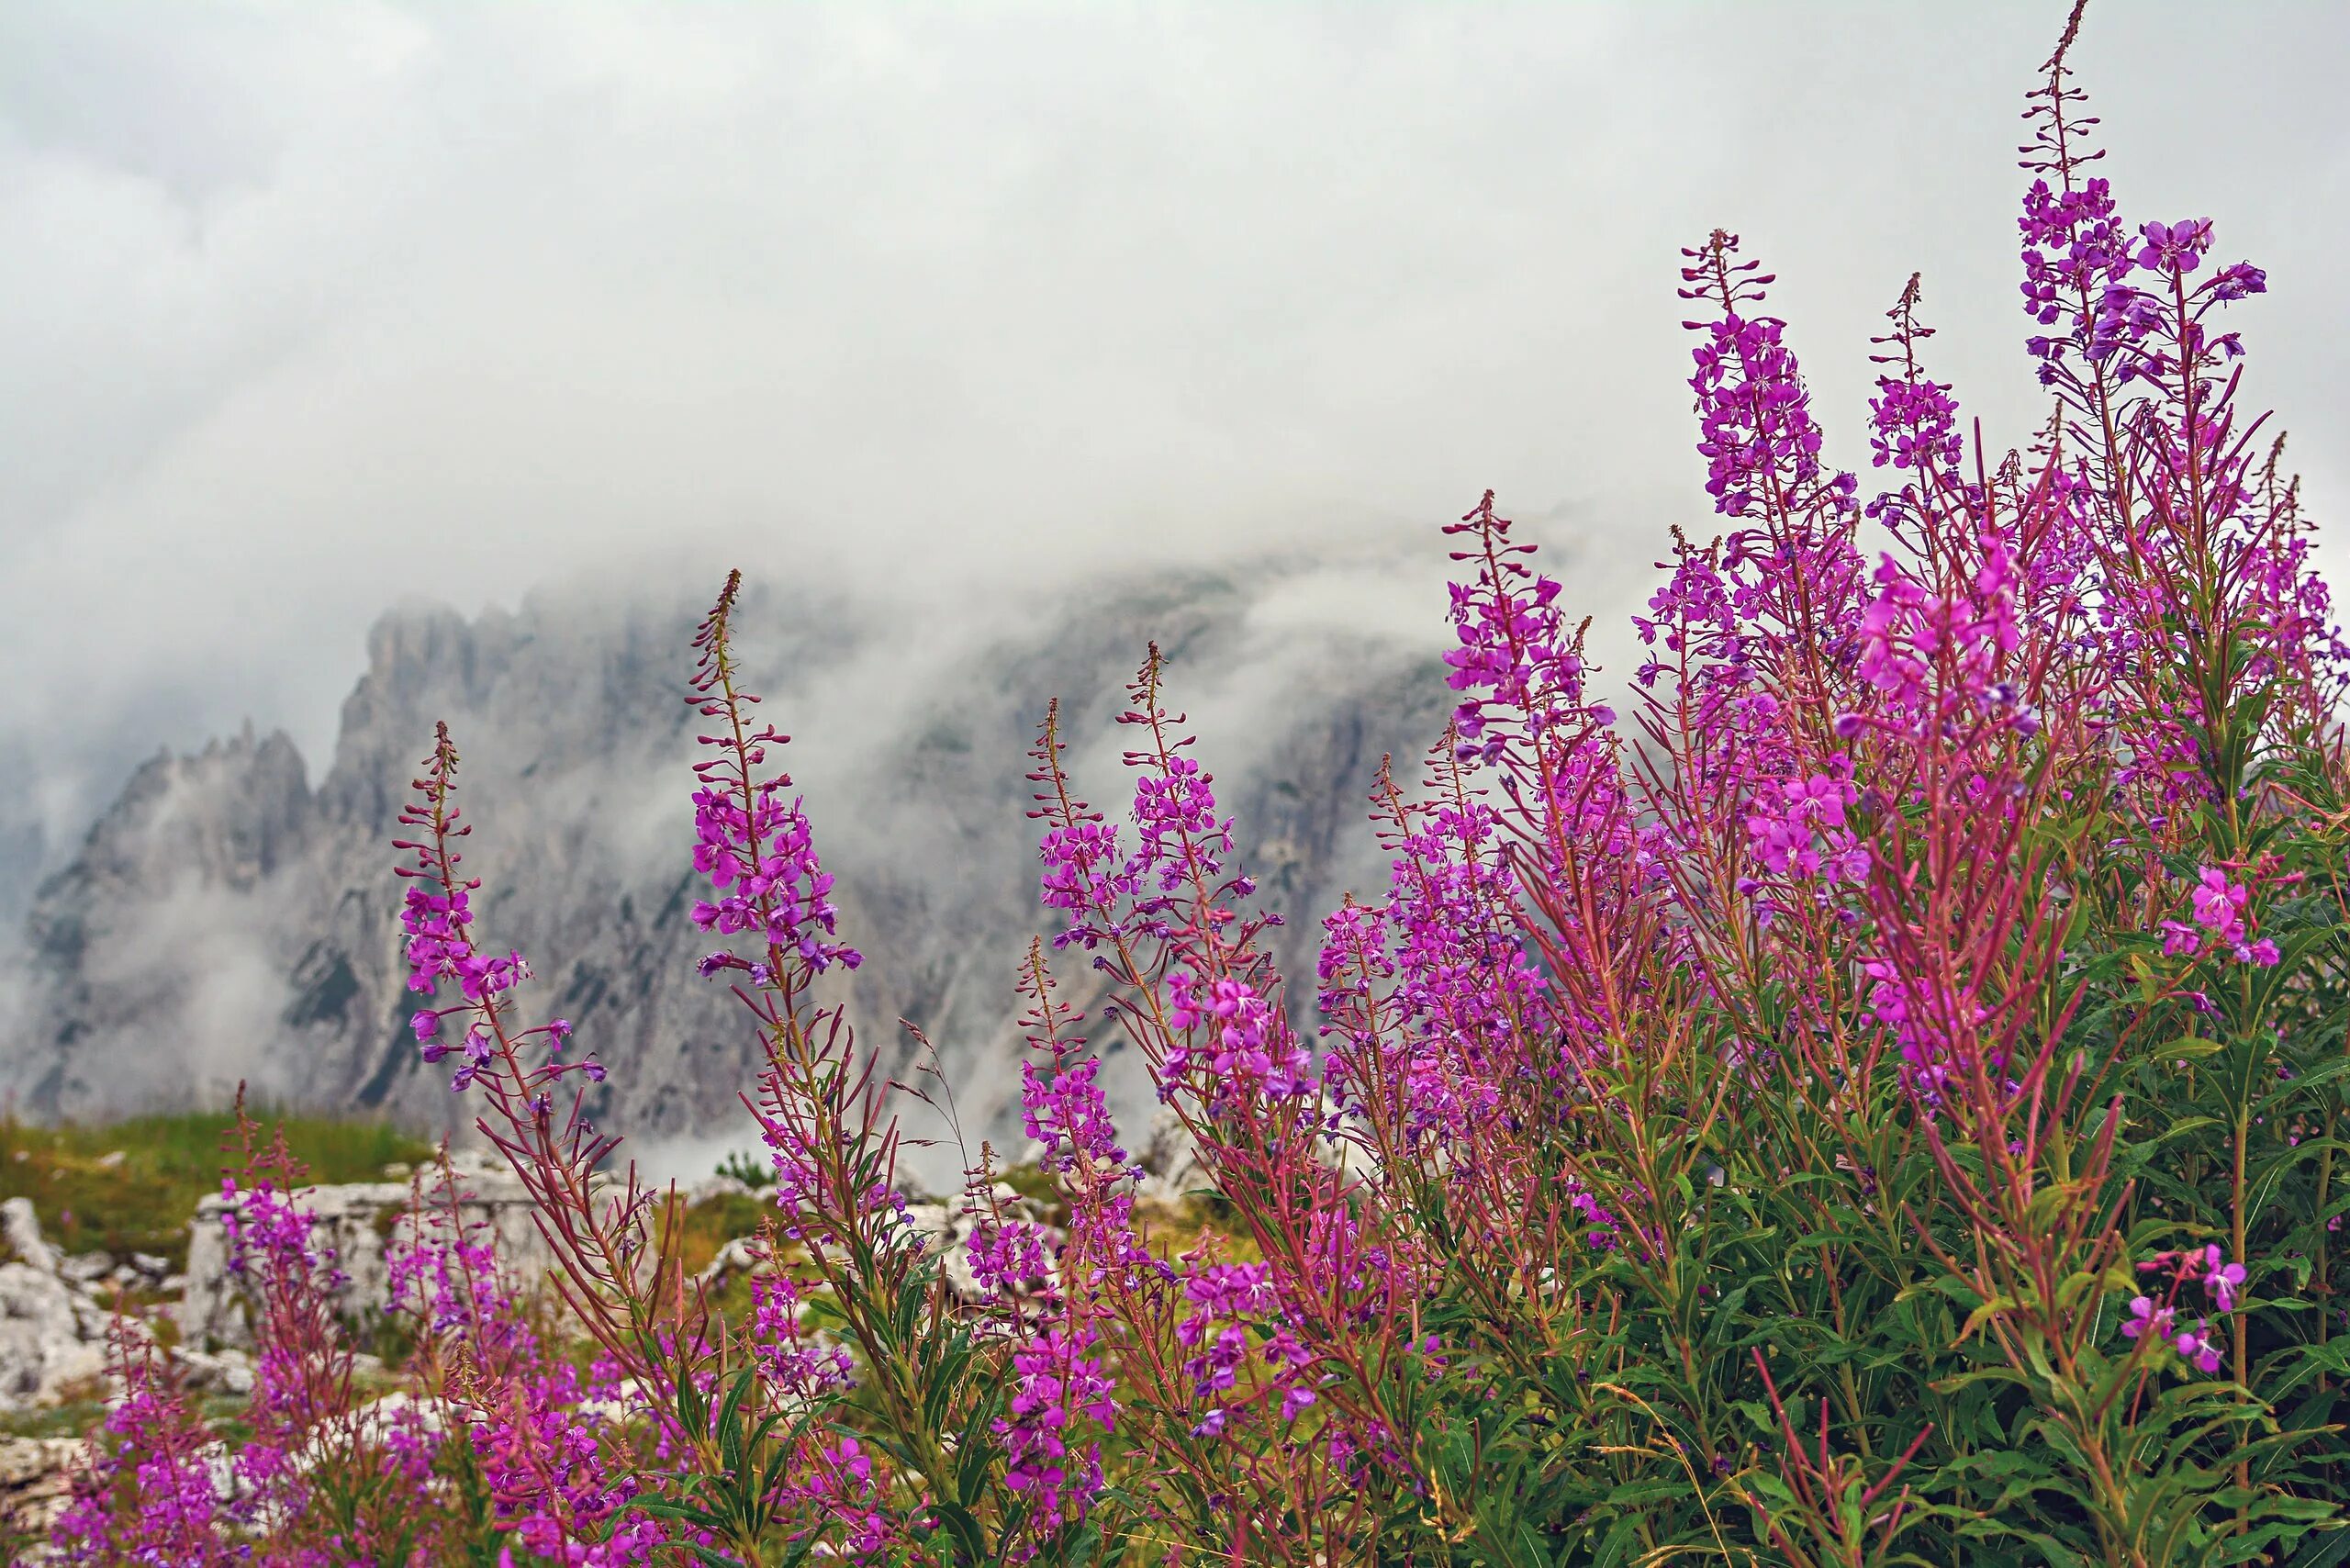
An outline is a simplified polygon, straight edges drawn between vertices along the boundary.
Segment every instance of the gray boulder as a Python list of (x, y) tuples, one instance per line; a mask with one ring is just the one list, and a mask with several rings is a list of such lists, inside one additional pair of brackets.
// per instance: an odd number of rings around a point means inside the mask
[[(409, 1183), (386, 1182), (320, 1186), (303, 1190), (297, 1200), (313, 1217), (313, 1242), (345, 1276), (336, 1305), (343, 1316), (355, 1321), (381, 1313), (388, 1303), (388, 1249), (395, 1237), (403, 1234), (417, 1191)], [(229, 1271), (221, 1195), (202, 1198), (193, 1223), (185, 1285), (176, 1315), (183, 1339), (194, 1350), (250, 1346), (250, 1301)], [(530, 1197), (518, 1178), (503, 1167), (475, 1161), (460, 1167), (458, 1217), (468, 1227), (485, 1224), (497, 1245), (498, 1259), (519, 1286), (534, 1289), (554, 1261), (534, 1220)], [(442, 1205), (427, 1187), (424, 1202), (436, 1212)]]
[(52, 1401), (75, 1385), (95, 1383), (105, 1370), (105, 1310), (73, 1290), (54, 1273), (46, 1273), (24, 1263), (0, 1264), (0, 1408), (12, 1408)]

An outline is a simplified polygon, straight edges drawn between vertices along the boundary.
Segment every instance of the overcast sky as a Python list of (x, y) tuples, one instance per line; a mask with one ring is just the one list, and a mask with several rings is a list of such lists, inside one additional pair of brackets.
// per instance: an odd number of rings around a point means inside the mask
[[(875, 596), (1001, 603), (1001, 586), (1108, 563), (1318, 543), (1457, 515), (1484, 486), (1598, 559), (1637, 560), (1672, 521), (1707, 527), (1692, 441), (1674, 250), (1725, 224), (1785, 279), (1774, 294), (1845, 463), (1865, 462), (1866, 340), (1910, 270), (1922, 268), (1938, 367), (2003, 446), (2039, 413), (2015, 286), (2016, 111), (2061, 21), (2062, 5), (1171, 6), (115, 4), (11, 0), (0, 6), (0, 756), (50, 759), (30, 806), (62, 823), (111, 790), (122, 754), (191, 744), (247, 716), (292, 729), (318, 768), (374, 613), (416, 593), (476, 608), (558, 573), (672, 556), (697, 572), (803, 553)], [(2281, 409), (2321, 518), (2344, 513), (2350, 147), (2338, 96), (2350, 12), (2339, 4), (2173, 6), (2099, 0), (2076, 56), (2115, 151), (2109, 167), (2133, 218), (2214, 217), (2221, 252), (2268, 266), (2273, 293), (2243, 311), (2254, 395)]]

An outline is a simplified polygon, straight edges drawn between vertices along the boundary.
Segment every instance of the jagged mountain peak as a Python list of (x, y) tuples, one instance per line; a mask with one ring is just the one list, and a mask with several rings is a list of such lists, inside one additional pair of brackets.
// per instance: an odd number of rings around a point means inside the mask
[[(755, 1043), (690, 963), (707, 941), (689, 925), (691, 710), (679, 700), (705, 597), (653, 584), (625, 594), (572, 586), (470, 617), (421, 602), (386, 611), (369, 632), (367, 666), (343, 703), (335, 753), (314, 792), (290, 740), (248, 733), (140, 767), (67, 868), (39, 890), (28, 928), (23, 1028), (0, 1067), (19, 1103), (46, 1114), (94, 1115), (224, 1098), (241, 1080), (272, 1103), (385, 1113), (430, 1128), (462, 1120), (442, 1070), (423, 1065), (408, 1031), (388, 838), (437, 719), (453, 724), (488, 930), (530, 955), (541, 978), (527, 1005), (566, 1017), (612, 1070), (599, 1118), (643, 1138), (747, 1138), (736, 1094), (755, 1068)], [(1291, 972), (1309, 960), (1315, 920), (1346, 891), (1384, 880), (1362, 808), (1382, 753), (1416, 754), (1440, 726), (1447, 701), (1431, 644), (1268, 611), (1310, 566), (1135, 575), (1034, 594), (953, 640), (918, 610), (751, 582), (739, 619), (744, 657), (778, 722), (800, 736), (787, 759), (808, 800), (850, 933), (869, 956), (845, 992), (869, 1046), (897, 1053), (902, 1017), (935, 1040), (972, 1135), (1017, 1145), (1014, 964), (1039, 927), (1024, 751), (1048, 697), (1061, 696), (1071, 764), (1096, 801), (1113, 807), (1125, 787), (1114, 720), (1146, 643), (1159, 641), (1248, 857), (1292, 920), (1279, 940)], [(1147, 1103), (1137, 1063), (1113, 1063), (1113, 1086), (1135, 1114)], [(929, 1156), (951, 1178), (954, 1154)]]

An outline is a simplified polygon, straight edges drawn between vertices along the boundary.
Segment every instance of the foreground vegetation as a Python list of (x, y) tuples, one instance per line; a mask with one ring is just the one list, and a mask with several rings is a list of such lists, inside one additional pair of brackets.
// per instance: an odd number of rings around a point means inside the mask
[[(695, 638), (697, 922), (767, 1054), (755, 1104), (774, 1177), (755, 1271), (735, 1301), (699, 1289), (670, 1205), (632, 1182), (600, 1186), (619, 1140), (580, 1113), (608, 1069), (561, 1020), (526, 1014), (530, 965), (477, 922), (450, 733), (436, 735), (397, 843), (418, 1039), (530, 1188), (558, 1263), (559, 1316), (537, 1314), (462, 1226), (419, 1221), (397, 1265), (418, 1402), (355, 1400), (351, 1332), (327, 1311), (291, 1150), (248, 1139), (236, 1166), (236, 1254), (262, 1328), (251, 1435), (224, 1473), (169, 1370), (126, 1331), (116, 1409), (58, 1543), (81, 1562), (1343, 1564), (2331, 1564), (2347, 1556), (2343, 1150), (2350, 1039), (2350, 772), (2339, 716), (2349, 664), (2280, 453), (2240, 407), (2234, 307), (2266, 290), (2259, 268), (2216, 263), (2208, 221), (2123, 221), (2068, 72), (2069, 28), (2031, 98), (2020, 261), (2049, 419), (2011, 453), (1984, 449), (1931, 370), (1918, 280), (1895, 294), (1868, 436), (1882, 490), (1833, 468), (1760, 266), (1719, 230), (1685, 252), (1700, 444), (1722, 539), (1680, 542), (1637, 626), (1650, 652), (1621, 712), (1599, 697), (1565, 596), (1488, 496), (1452, 527), (1455, 715), (1416, 782), (1383, 776), (1371, 809), (1394, 861), (1390, 887), (1326, 920), (1309, 1037), (1259, 939), (1268, 925), (1152, 649), (1129, 689), (1130, 810), (1114, 824), (1081, 799), (1049, 710), (1032, 754), (1048, 935), (1024, 964), (1024, 1105), (1052, 1210), (1006, 1201), (990, 1152), (971, 1151), (968, 1238), (951, 1254), (895, 1184), (898, 1097), (824, 989), (860, 959), (733, 651), (734, 579)], [(1200, 1151), (1210, 1223), (1169, 1247), (1096, 1081), (1105, 1032), (1142, 1056)], [(1053, 966), (1096, 973), (1090, 1023), (1066, 999)]]

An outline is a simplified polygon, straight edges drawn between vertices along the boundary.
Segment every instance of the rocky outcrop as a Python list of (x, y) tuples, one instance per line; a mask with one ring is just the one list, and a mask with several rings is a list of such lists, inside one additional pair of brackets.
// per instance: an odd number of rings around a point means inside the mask
[[(1213, 1186), (1213, 1180), (1202, 1163), (1194, 1141), (1172, 1109), (1162, 1105), (1153, 1116), (1135, 1155), (1136, 1162), (1144, 1173), (1141, 1194), (1161, 1204), (1181, 1204), (1194, 1191)], [(1031, 1145), (1031, 1160), (1042, 1152), (1041, 1148)]]
[[(82, 1461), (86, 1446), (79, 1439), (0, 1438), (0, 1543), (13, 1538), (28, 1541), (39, 1540), (70, 1504), (73, 1467)], [(22, 1562), (55, 1561), (54, 1557), (32, 1556), (17, 1559)]]
[(61, 1257), (43, 1237), (31, 1199), (18, 1195), (0, 1203), (0, 1245), (5, 1245), (8, 1257), (45, 1273), (56, 1273)]
[(56, 1275), (23, 1263), (0, 1263), (0, 1407), (48, 1402), (78, 1385), (95, 1386), (105, 1369), (106, 1310)]
[[(343, 1277), (335, 1305), (347, 1320), (367, 1320), (385, 1311), (389, 1294), (388, 1250), (402, 1235), (419, 1194), (409, 1182), (386, 1182), (316, 1186), (299, 1194), (300, 1207), (312, 1217), (311, 1244)], [(176, 1316), (183, 1342), (192, 1350), (243, 1349), (251, 1344), (248, 1305), (229, 1269), (221, 1195), (201, 1198), (192, 1226), (185, 1282)], [(499, 1263), (520, 1287), (535, 1287), (554, 1262), (535, 1222), (528, 1192), (509, 1169), (484, 1161), (457, 1161), (456, 1220), (468, 1235), (495, 1240)], [(434, 1214), (445, 1213), (446, 1199), (428, 1192), (424, 1202)]]
[(0, 1204), (0, 1238), (6, 1241), (10, 1260), (0, 1263), (0, 1410), (53, 1402), (65, 1394), (95, 1388), (104, 1372), (110, 1309), (96, 1297), (97, 1282), (115, 1265), (102, 1255), (66, 1259), (45, 1240), (28, 1199), (15, 1196)]
[[(540, 977), (525, 1005), (573, 1023), (579, 1044), (614, 1070), (588, 1112), (634, 1140), (751, 1141), (738, 1096), (758, 1058), (732, 999), (692, 969), (707, 940), (689, 924), (691, 712), (677, 700), (701, 599), (643, 591), (627, 604), (548, 594), (469, 620), (436, 608), (386, 614), (370, 634), (368, 668), (344, 704), (335, 755), (314, 786), (286, 737), (248, 734), (141, 767), (67, 867), (41, 887), (28, 925), (20, 1027), (0, 1048), (0, 1089), (35, 1114), (84, 1117), (227, 1101), (241, 1081), (261, 1103), (369, 1114), (464, 1134), (467, 1118), (408, 1033), (391, 865), (395, 818), (438, 718), (455, 730), (487, 933), (529, 955)], [(1330, 629), (1346, 617), (1300, 612), (1337, 589), (1309, 571), (1267, 568), (1087, 587), (973, 642), (923, 652), (914, 628), (789, 592), (745, 600), (742, 655), (785, 727), (849, 935), (868, 958), (840, 992), (868, 1042), (906, 1068), (902, 1017), (934, 1040), (973, 1148), (910, 1153), (924, 1185), (952, 1191), (980, 1137), (1018, 1145), (1015, 966), (1040, 918), (1024, 746), (1048, 696), (1061, 696), (1071, 764), (1095, 801), (1116, 810), (1124, 682), (1149, 639), (1169, 652), (1170, 693), (1192, 712), (1261, 898), (1290, 918), (1275, 937), (1288, 974), (1309, 975), (1318, 918), (1348, 890), (1374, 890), (1385, 879), (1363, 806), (1383, 752), (1410, 767), (1438, 732), (1449, 702), (1432, 645)], [(1113, 1104), (1145, 1122), (1152, 1103), (1140, 1068), (1103, 1032)], [(1070, 1001), (1086, 1003), (1093, 978), (1069, 963)]]

